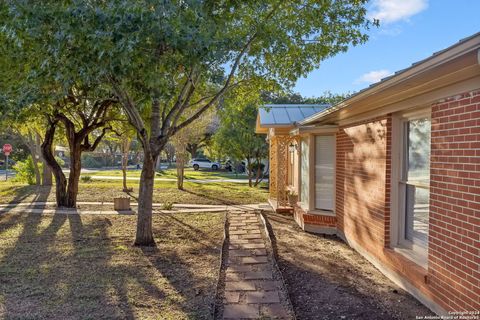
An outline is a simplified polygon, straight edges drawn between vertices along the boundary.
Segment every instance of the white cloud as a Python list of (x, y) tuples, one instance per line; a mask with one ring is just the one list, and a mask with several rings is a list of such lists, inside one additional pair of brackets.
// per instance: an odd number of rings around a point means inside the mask
[(356, 84), (366, 83), (370, 84), (378, 82), (383, 78), (384, 78), (392, 74), (392, 72), (386, 69), (381, 69), (383, 70), (377, 70), (371, 71), (362, 75), (362, 76), (355, 81)]
[(407, 20), (412, 16), (424, 10), (428, 7), (428, 0), (374, 0), (372, 4), (371, 12), (369, 14), (369, 18), (374, 18), (380, 20), (380, 24), (387, 24), (395, 22), (402, 20)]

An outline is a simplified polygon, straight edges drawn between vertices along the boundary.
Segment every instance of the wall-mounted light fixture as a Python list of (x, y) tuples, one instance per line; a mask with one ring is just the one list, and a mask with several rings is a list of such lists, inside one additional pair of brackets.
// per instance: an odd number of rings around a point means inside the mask
[(290, 143), (289, 147), (289, 151), (292, 153), (296, 151), (298, 148), (297, 144), (291, 143)]

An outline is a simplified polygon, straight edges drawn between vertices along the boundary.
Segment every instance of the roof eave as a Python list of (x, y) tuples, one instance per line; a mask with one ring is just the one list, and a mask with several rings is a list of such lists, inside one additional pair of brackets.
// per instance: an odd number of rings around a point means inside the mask
[(349, 98), (331, 107), (302, 120), (297, 123), (300, 125), (309, 125), (319, 121), (327, 116), (346, 108), (357, 102), (386, 89), (394, 87), (399, 84), (403, 83), (428, 71), (438, 67), (454, 59), (458, 58), (471, 52), (477, 50), (477, 63), (480, 64), (480, 33), (468, 38), (464, 41), (454, 45), (435, 54), (428, 58), (414, 64), (410, 67), (400, 71), (394, 75), (383, 80), (363, 90)]

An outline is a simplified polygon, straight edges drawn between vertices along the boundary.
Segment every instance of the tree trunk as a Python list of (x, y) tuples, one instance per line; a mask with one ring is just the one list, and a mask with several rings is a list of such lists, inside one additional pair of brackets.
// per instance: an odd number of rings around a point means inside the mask
[(127, 138), (122, 141), (122, 167), (123, 185), (123, 189), (124, 193), (129, 191), (127, 184), (127, 176), (128, 156), (131, 142), (129, 138)]
[(184, 190), (183, 186), (184, 182), (184, 175), (185, 161), (182, 155), (180, 158), (177, 154), (176, 164), (177, 170), (177, 188), (180, 190)]
[(251, 159), (249, 158), (247, 158), (247, 167), (246, 169), (248, 173), (249, 187), (252, 187), (252, 176), (251, 163)]
[(42, 183), (43, 186), (51, 186), (53, 182), (52, 172), (51, 169), (45, 160), (42, 159), (43, 166)]
[(67, 191), (67, 207), (71, 208), (75, 208), (77, 199), (78, 191), (78, 187), (80, 178), (81, 170), (81, 147), (79, 143), (71, 147), (70, 154), (71, 155), (70, 162), (70, 171), (68, 180)]
[(37, 130), (36, 132), (35, 130), (36, 142), (36, 146), (37, 150), (36, 151), (39, 156), (42, 163), (43, 170), (42, 175), (42, 185), (45, 186), (51, 186), (52, 184), (52, 172), (50, 168), (44, 158), (42, 153), (41, 146), (42, 142), (41, 141), (41, 137)]
[(262, 171), (261, 167), (262, 163), (261, 164), (261, 159), (257, 159), (256, 162), (257, 160), (258, 165), (256, 177), (256, 182), (255, 180), (254, 186), (256, 187), (263, 181), (264, 177), (265, 167)]
[(151, 153), (144, 150), (144, 161), (141, 176), (138, 201), (138, 209), (137, 226), (136, 237), (134, 245), (139, 246), (155, 246), (155, 242), (153, 237), (152, 224), (152, 208), (154, 184), (155, 168), (156, 161), (158, 156), (153, 156)]
[(39, 167), (39, 158), (41, 150), (40, 149), (40, 140), (38, 134), (34, 139), (34, 133), (28, 129), (28, 132), (24, 134), (18, 132), (18, 135), (27, 147), (28, 147), (32, 161), (35, 177), (35, 183), (37, 186), (41, 185), (41, 175)]
[(61, 168), (56, 161), (54, 157), (53, 150), (53, 141), (57, 123), (55, 122), (49, 125), (45, 133), (45, 137), (44, 141), (41, 146), (42, 154), (45, 161), (52, 171), (56, 181), (56, 202), (58, 207), (68, 207), (67, 194), (67, 180)]
[(37, 158), (37, 154), (35, 153), (36, 154), (32, 154), (32, 158), (34, 169), (36, 185), (39, 186), (41, 185), (41, 175), (39, 166), (39, 162)]
[(187, 146), (186, 150), (191, 154), (191, 158), (193, 159), (197, 157), (196, 156), (198, 151), (198, 144), (193, 143), (193, 144), (188, 143)]

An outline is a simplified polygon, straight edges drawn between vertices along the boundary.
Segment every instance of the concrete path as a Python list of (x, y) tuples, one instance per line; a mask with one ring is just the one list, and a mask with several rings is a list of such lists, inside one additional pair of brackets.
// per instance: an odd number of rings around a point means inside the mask
[(282, 290), (282, 283), (276, 279), (272, 266), (272, 259), (267, 250), (266, 244), (261, 231), (260, 223), (256, 214), (252, 212), (233, 211), (229, 215), (229, 228), (228, 232), (230, 241), (229, 245), (227, 266), (225, 273), (225, 282), (223, 319), (255, 319), (259, 318), (266, 319), (291, 319), (284, 302)]
[[(135, 214), (135, 210), (117, 211), (113, 210), (113, 202), (77, 202), (77, 205), (81, 207), (90, 205), (101, 206), (105, 208), (93, 210), (80, 208), (76, 209), (48, 208), (44, 208), (47, 206), (55, 206), (55, 202), (25, 202), (21, 203), (14, 203), (0, 204), (0, 214), (5, 213), (29, 213), (52, 214)], [(154, 203), (153, 207), (155, 211), (165, 213), (187, 213), (210, 212), (222, 212), (234, 210), (253, 210), (268, 209), (269, 205), (266, 203), (238, 205), (213, 205), (191, 204), (173, 204), (173, 210), (161, 210), (163, 203)], [(137, 207), (138, 203), (132, 203), (131, 207)]]

